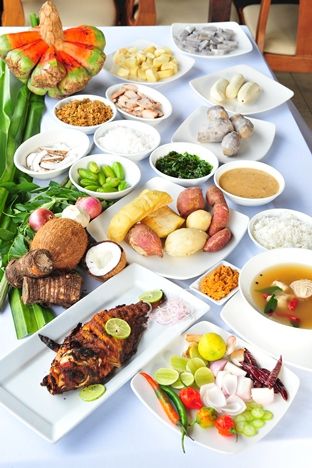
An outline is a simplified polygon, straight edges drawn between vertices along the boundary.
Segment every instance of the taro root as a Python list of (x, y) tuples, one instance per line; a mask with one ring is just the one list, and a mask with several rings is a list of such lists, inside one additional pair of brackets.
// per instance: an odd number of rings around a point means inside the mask
[(132, 227), (128, 233), (127, 237), (127, 241), (134, 250), (138, 253), (145, 256), (151, 256), (156, 255), (162, 257), (163, 255), (163, 251), (161, 241), (158, 235), (148, 226), (144, 224), (137, 224)]
[(88, 270), (88, 273), (96, 279), (103, 282), (114, 276), (124, 269), (127, 264), (126, 256), (124, 251), (120, 245), (111, 241), (103, 241), (91, 247), (87, 252), (85, 258), (85, 263)]
[(40, 249), (44, 248), (49, 251), (52, 256), (53, 265), (55, 269), (67, 270), (74, 269), (79, 263), (86, 251), (88, 243), (88, 238), (86, 232), (82, 226), (75, 221), (65, 218), (53, 218), (43, 225), (35, 235), (31, 245), (31, 250)]
[(8, 264), (5, 271), (7, 282), (12, 286), (18, 288), (22, 288), (23, 278), (24, 276), (37, 278), (42, 277), (48, 276), (52, 272), (53, 268), (53, 264), (51, 255), (49, 251), (45, 249), (39, 249), (29, 252), (18, 259), (12, 259)]

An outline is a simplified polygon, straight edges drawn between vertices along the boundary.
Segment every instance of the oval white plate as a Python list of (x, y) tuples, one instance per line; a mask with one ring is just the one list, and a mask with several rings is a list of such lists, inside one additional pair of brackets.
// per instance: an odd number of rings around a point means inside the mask
[[(157, 82), (151, 82), (140, 80), (136, 80), (126, 79), (117, 75), (116, 72), (116, 67), (113, 61), (113, 58), (117, 50), (107, 56), (105, 63), (104, 68), (116, 78), (123, 81), (146, 85), (151, 86), (158, 86), (172, 82), (178, 79), (188, 72), (191, 69), (195, 62), (193, 58), (188, 57), (181, 53), (173, 50), (174, 55), (177, 59), (179, 68), (177, 73), (171, 77), (161, 80)], [(161, 47), (161, 44), (155, 44), (150, 41), (142, 40), (138, 40), (130, 44), (125, 45), (126, 48), (135, 47), (139, 49), (145, 48), (152, 45), (152, 46)]]
[[(228, 22), (206, 23), (173, 23), (171, 27), (171, 32), (172, 38), (177, 48), (182, 52), (186, 54), (191, 56), (196, 57), (207, 59), (224, 59), (233, 57), (248, 53), (253, 50), (252, 44), (248, 37), (245, 33), (241, 27), (237, 22), (230, 21)], [(232, 29), (235, 33), (235, 39), (238, 43), (238, 47), (230, 53), (223, 55), (207, 55), (196, 53), (188, 52), (181, 47), (175, 37), (183, 29), (187, 26), (201, 27), (214, 26), (224, 29)]]
[[(281, 396), (276, 396), (273, 403), (266, 408), (272, 411), (274, 415), (273, 419), (269, 421), (261, 428), (256, 436), (249, 438), (244, 437), (232, 438), (221, 437), (213, 428), (206, 430), (202, 429), (196, 424), (191, 434), (195, 443), (201, 446), (218, 452), (230, 454), (244, 450), (260, 440), (270, 432), (278, 423), (288, 410), (299, 388), (299, 378), (290, 370), (283, 366), (280, 376), (287, 389), (289, 396), (287, 401), (282, 400)], [(177, 453), (180, 448), (179, 446), (181, 435), (180, 429), (170, 423), (162, 409), (156, 396), (153, 390), (143, 377), (138, 374), (131, 380), (131, 388), (141, 402), (162, 422), (177, 433)], [(144, 371), (153, 374), (159, 367), (168, 367), (170, 357), (177, 354), (180, 355), (187, 347), (184, 337), (180, 335), (168, 346), (150, 361), (148, 365), (144, 366)], [(202, 321), (192, 326), (186, 333), (195, 334), (201, 334), (209, 332), (213, 332), (219, 334), (226, 340), (230, 333), (215, 325), (206, 321)], [(238, 344), (249, 349), (261, 366), (270, 369), (274, 367), (276, 361), (263, 353), (256, 347), (250, 346), (239, 339)], [(186, 452), (188, 451), (188, 445), (192, 443), (191, 439), (185, 438)], [(147, 428), (142, 428), (142, 430), (147, 430)], [(167, 436), (163, 433), (163, 437)]]
[(234, 160), (249, 160), (258, 161), (264, 158), (270, 149), (272, 145), (275, 135), (275, 124), (270, 122), (257, 119), (248, 119), (254, 124), (254, 134), (248, 139), (242, 139), (241, 141), (240, 150), (237, 156), (230, 157), (223, 154), (221, 143), (200, 143), (197, 139), (197, 134), (200, 127), (203, 123), (207, 122), (207, 110), (210, 108), (206, 106), (201, 106), (192, 112), (173, 134), (171, 140), (172, 142), (183, 141), (197, 143), (210, 150), (215, 154), (220, 162), (224, 163), (231, 162)]
[(277, 358), (282, 354), (285, 363), (306, 371), (312, 371), (312, 354), (298, 343), (297, 346), (285, 347), (285, 340), (277, 333), (273, 341), (271, 333), (269, 336), (260, 330), (254, 324), (252, 318), (254, 313), (249, 313), (249, 306), (238, 291), (225, 305), (222, 310), (220, 315), (222, 319), (235, 333), (239, 335), (248, 342), (259, 347), (266, 353)]
[[(195, 92), (201, 96), (204, 100), (213, 105), (220, 104), (228, 111), (245, 115), (260, 113), (270, 110), (282, 104), (293, 97), (294, 93), (288, 88), (282, 85), (278, 82), (249, 66), (244, 64), (240, 64), (233, 67), (227, 68), (214, 73), (191, 80), (190, 85)], [(249, 104), (241, 104), (235, 99), (231, 100), (227, 100), (222, 103), (216, 102), (210, 97), (210, 90), (213, 84), (220, 78), (224, 78), (230, 80), (234, 75), (239, 73), (242, 74), (247, 81), (255, 81), (263, 89), (257, 100)]]

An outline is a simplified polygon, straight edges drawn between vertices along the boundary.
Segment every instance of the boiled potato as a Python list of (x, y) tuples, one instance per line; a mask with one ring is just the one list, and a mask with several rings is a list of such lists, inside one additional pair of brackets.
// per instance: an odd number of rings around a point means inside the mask
[(160, 80), (168, 78), (174, 75), (178, 72), (178, 64), (171, 50), (167, 47), (161, 48), (157, 48), (154, 46), (150, 46), (144, 49), (130, 48), (123, 48), (118, 50), (114, 55), (113, 61), (115, 66), (114, 69), (115, 73), (120, 77), (151, 82), (156, 82)]
[(210, 213), (204, 210), (196, 210), (189, 215), (186, 220), (186, 228), (190, 228), (198, 229), (206, 232), (209, 227), (211, 222), (212, 216)]
[(204, 246), (208, 237), (208, 236), (205, 232), (198, 229), (188, 228), (181, 228), (169, 234), (166, 240), (165, 245), (165, 250), (168, 255), (180, 257), (181, 256), (187, 256), (192, 255), (197, 252), (201, 250)]

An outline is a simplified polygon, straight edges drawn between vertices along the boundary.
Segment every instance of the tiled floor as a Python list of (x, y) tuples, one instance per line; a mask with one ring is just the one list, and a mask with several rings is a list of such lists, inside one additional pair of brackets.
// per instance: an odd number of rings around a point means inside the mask
[(293, 90), (295, 94), (294, 95), (293, 102), (296, 107), (311, 130), (312, 130), (312, 73), (289, 73), (275, 72), (276, 76), (279, 82)]

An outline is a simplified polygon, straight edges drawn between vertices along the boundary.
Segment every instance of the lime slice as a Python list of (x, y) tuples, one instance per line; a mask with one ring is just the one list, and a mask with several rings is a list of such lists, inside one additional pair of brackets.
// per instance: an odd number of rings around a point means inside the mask
[(184, 388), (185, 385), (184, 385), (180, 379), (179, 377), (178, 380), (171, 385), (172, 388), (179, 390), (183, 388)]
[(206, 365), (204, 361), (200, 358), (193, 358), (188, 360), (186, 366), (186, 370), (192, 373), (193, 374), (195, 374), (196, 370), (202, 367), (205, 367)]
[(125, 320), (117, 318), (110, 318), (105, 324), (105, 331), (110, 335), (116, 338), (121, 339), (123, 339), (128, 338), (131, 332), (131, 328), (127, 322)]
[(155, 379), (159, 384), (164, 385), (171, 385), (175, 383), (178, 379), (179, 378), (179, 374), (176, 370), (169, 368), (159, 368), (155, 373), (154, 375)]
[(186, 370), (187, 359), (181, 356), (177, 355), (173, 355), (170, 360), (170, 363), (172, 367), (176, 370), (180, 372), (182, 372)]
[(202, 387), (201, 386), (206, 384), (213, 383), (215, 379), (214, 380), (214, 376), (212, 372), (209, 368), (205, 367), (200, 367), (202, 368), (197, 369), (194, 375), (195, 382), (198, 387)]
[(139, 300), (145, 302), (151, 303), (151, 304), (159, 301), (163, 296), (163, 291), (158, 289), (159, 290), (155, 290), (147, 291), (143, 293), (139, 296)]
[(190, 372), (182, 372), (180, 375), (180, 379), (182, 383), (186, 386), (189, 386), (193, 384), (194, 382), (194, 377), (192, 373)]
[(104, 385), (100, 384), (94, 384), (89, 386), (82, 389), (79, 393), (80, 398), (84, 401), (88, 402), (93, 401), (99, 398), (105, 393), (106, 389)]

